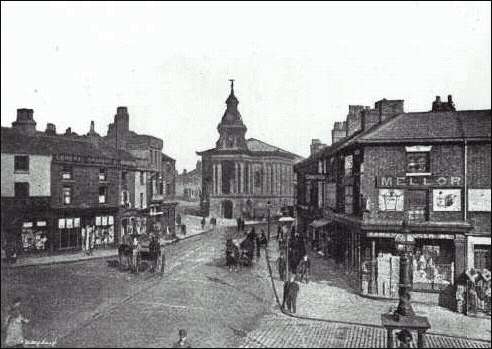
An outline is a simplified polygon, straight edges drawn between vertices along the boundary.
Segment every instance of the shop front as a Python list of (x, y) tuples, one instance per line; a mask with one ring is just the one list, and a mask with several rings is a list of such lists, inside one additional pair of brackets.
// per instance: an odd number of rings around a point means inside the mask
[[(433, 298), (440, 299), (439, 295), (449, 295), (455, 284), (456, 266), (456, 256), (464, 251), (456, 253), (455, 234), (431, 233), (410, 233), (415, 242), (411, 265), (412, 291), (417, 293), (436, 294), (438, 297), (425, 296), (429, 299)], [(394, 299), (398, 298), (398, 287), (400, 275), (400, 257), (396, 249), (395, 239), (399, 233), (383, 231), (369, 231), (364, 233), (361, 241), (360, 290), (363, 295)], [(447, 301), (448, 306), (453, 306)]]
[(59, 212), (55, 218), (55, 225), (53, 233), (53, 241), (54, 249), (61, 252), (66, 251), (92, 248), (100, 248), (113, 246), (116, 243), (115, 239), (117, 208), (113, 209), (89, 210), (74, 210)]

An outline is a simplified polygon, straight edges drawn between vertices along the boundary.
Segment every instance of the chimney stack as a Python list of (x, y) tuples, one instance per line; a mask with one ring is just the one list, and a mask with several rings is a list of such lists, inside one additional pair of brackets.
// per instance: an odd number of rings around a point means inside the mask
[(68, 127), (65, 132), (65, 135), (71, 135), (72, 134), (71, 129), (71, 127)]
[(347, 134), (347, 125), (346, 121), (342, 121), (344, 122), (335, 122), (332, 131), (332, 144), (336, 143), (345, 138), (346, 138)]
[(34, 134), (36, 131), (36, 123), (33, 118), (33, 109), (20, 108), (22, 109), (17, 109), (17, 117), (16, 121), (12, 123), (12, 127), (17, 130), (24, 133), (30, 134)]
[(317, 152), (327, 144), (320, 143), (322, 142), (318, 139), (312, 139), (312, 142), (310, 147), (311, 155), (312, 155)]
[(445, 112), (456, 111), (456, 109), (454, 103), (452, 99), (452, 95), (448, 95), (448, 97), (447, 102), (442, 102), (440, 96), (436, 96), (435, 100), (432, 104), (432, 112)]
[(56, 128), (55, 124), (51, 123), (47, 123), (45, 133), (47, 135), (56, 135)]

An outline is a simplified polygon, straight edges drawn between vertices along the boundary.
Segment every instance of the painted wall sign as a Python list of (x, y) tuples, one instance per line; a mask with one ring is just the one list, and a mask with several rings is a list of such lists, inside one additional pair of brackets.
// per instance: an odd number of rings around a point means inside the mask
[(376, 178), (377, 187), (382, 188), (398, 188), (421, 187), (461, 187), (463, 183), (462, 177), (458, 176), (397, 176), (399, 177), (391, 176), (381, 176)]
[(433, 189), (433, 211), (461, 211), (461, 189)]
[(403, 190), (399, 189), (379, 189), (379, 211), (403, 211), (404, 195)]
[[(417, 233), (418, 234), (409, 234), (415, 239), (439, 239), (454, 240), (454, 235), (450, 234), (424, 234), (426, 233), (421, 234)], [(396, 238), (398, 234), (399, 233), (385, 232), (367, 232), (367, 237), (372, 238)]]
[(471, 211), (487, 212), (491, 212), (491, 189), (468, 189), (468, 210)]

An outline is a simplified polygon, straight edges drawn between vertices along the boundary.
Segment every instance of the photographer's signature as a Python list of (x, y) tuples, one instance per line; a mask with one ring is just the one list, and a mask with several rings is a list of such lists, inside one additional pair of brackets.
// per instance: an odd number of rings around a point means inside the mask
[(57, 342), (56, 338), (54, 341), (47, 341), (43, 339), (44, 340), (25, 340), (24, 343), (25, 346), (30, 346), (41, 347), (39, 346), (46, 347), (55, 347)]

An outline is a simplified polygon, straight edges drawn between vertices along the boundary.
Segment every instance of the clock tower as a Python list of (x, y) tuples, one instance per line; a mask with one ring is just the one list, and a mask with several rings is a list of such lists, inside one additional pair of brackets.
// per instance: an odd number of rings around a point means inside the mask
[(231, 78), (231, 91), (229, 96), (226, 101), (226, 110), (217, 128), (220, 135), (219, 139), (216, 143), (216, 150), (247, 150), (247, 146), (245, 136), (247, 129), (243, 122), (237, 107), (239, 102), (234, 93), (234, 80)]

